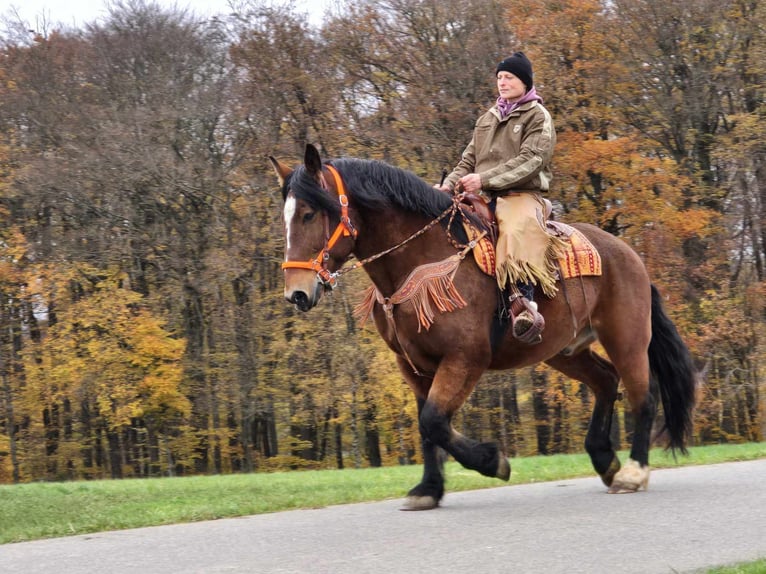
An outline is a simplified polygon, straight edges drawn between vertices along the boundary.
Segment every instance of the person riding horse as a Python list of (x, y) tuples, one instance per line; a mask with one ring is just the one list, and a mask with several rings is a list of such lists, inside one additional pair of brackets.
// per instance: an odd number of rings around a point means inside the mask
[(545, 322), (534, 299), (535, 285), (539, 286), (548, 298), (556, 294), (555, 254), (559, 246), (558, 239), (545, 230), (545, 203), (541, 194), (549, 190), (552, 177), (550, 166), (556, 139), (552, 117), (534, 87), (532, 64), (523, 52), (516, 52), (497, 64), (495, 75), (499, 95), (494, 105), (477, 119), (471, 140), (463, 152), (460, 161), (437, 188), (447, 192), (463, 191), (482, 195), (494, 210), (498, 226), (496, 277), (500, 290), (508, 290), (514, 337), (531, 345), (539, 343)]

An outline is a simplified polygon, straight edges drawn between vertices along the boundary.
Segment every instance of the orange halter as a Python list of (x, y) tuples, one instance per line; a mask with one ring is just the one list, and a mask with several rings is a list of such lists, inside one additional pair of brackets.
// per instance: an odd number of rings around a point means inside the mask
[[(341, 209), (340, 221), (332, 235), (329, 234), (329, 216), (325, 211), (325, 245), (314, 259), (307, 261), (285, 261), (282, 265), (282, 269), (308, 269), (316, 272), (321, 282), (326, 286), (334, 288), (336, 284), (336, 275), (328, 270), (327, 263), (330, 257), (330, 251), (342, 236), (356, 238), (358, 232), (351, 222), (348, 213), (348, 199), (342, 179), (336, 169), (330, 165), (326, 165), (327, 170), (333, 175)], [(330, 191), (322, 174), (321, 181), (323, 189)]]

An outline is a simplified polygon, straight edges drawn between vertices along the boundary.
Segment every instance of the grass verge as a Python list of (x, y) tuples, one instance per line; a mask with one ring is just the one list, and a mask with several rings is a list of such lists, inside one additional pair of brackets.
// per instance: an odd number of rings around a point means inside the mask
[(762, 559), (751, 563), (747, 563), (717, 568), (707, 571), (707, 574), (762, 574), (766, 573), (766, 559)]
[[(44, 538), (157, 525), (241, 516), (301, 508), (316, 508), (331, 505), (402, 497), (420, 480), (422, 465), (368, 469), (308, 471), (196, 477), (0, 485), (0, 544)], [(513, 471), (510, 484), (518, 484), (594, 476), (589, 459), (585, 453), (511, 459)], [(652, 467), (658, 468), (766, 458), (766, 443), (748, 443), (739, 445), (691, 447), (689, 456), (679, 456), (677, 460), (662, 450), (652, 451)], [(500, 486), (508, 484), (499, 480), (485, 478), (450, 461), (445, 468), (448, 492)], [(620, 453), (621, 460), (625, 460), (626, 454)]]

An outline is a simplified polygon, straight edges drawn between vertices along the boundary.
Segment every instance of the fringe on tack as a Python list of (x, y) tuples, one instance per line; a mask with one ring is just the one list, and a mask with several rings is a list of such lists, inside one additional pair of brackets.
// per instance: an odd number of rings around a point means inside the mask
[(359, 324), (360, 328), (364, 327), (371, 314), (378, 297), (378, 293), (376, 288), (374, 285), (370, 285), (363, 293), (362, 298), (358, 304), (353, 308), (353, 315)]
[(418, 332), (423, 328), (429, 330), (435, 319), (434, 305), (441, 314), (466, 307), (466, 303), (455, 287), (453, 281), (454, 271), (450, 276), (431, 277), (427, 278), (420, 287), (414, 292), (410, 298), (418, 316), (419, 323)]
[(411, 300), (419, 322), (418, 333), (424, 328), (429, 330), (435, 319), (436, 312), (445, 313), (464, 308), (467, 304), (458, 291), (454, 284), (454, 277), (460, 264), (461, 258), (454, 256), (441, 262), (420, 266), (413, 271), (399, 290), (387, 300), (383, 298), (374, 285), (367, 288), (363, 294), (362, 300), (354, 308), (354, 315), (363, 327), (371, 314), (375, 303), (397, 305)]

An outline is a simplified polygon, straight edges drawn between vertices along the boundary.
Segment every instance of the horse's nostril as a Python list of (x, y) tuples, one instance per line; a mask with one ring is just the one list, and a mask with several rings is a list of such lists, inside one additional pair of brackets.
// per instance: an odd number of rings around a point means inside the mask
[(297, 306), (300, 310), (305, 311), (310, 308), (309, 303), (309, 299), (306, 293), (300, 291), (296, 291), (292, 297), (291, 302)]
[(293, 294), (292, 298), (292, 302), (296, 304), (298, 304), (301, 302), (305, 302), (308, 298), (306, 294), (301, 291), (297, 291)]

